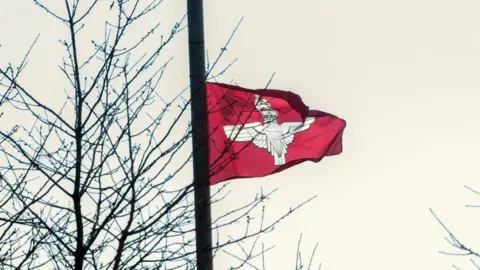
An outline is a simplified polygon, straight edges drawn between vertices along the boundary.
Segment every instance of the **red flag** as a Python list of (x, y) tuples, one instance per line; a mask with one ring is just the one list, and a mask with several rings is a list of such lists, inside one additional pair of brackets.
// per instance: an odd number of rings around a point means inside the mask
[(214, 185), (220, 182), (236, 178), (242, 178), (261, 177), (273, 174), (305, 161), (319, 162), (324, 156), (336, 155), (342, 153), (342, 134), (346, 124), (344, 120), (327, 113), (310, 109), (302, 102), (301, 97), (289, 91), (273, 90), (252, 90), (230, 85), (214, 83), (207, 83), (208, 117), (209, 142), (210, 184)]

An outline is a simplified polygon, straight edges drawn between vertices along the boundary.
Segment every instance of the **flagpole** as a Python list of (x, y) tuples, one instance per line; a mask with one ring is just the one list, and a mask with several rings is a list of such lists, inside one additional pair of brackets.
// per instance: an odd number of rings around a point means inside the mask
[(205, 80), (206, 80), (205, 59), (204, 31), (203, 8), (203, 0), (187, 0), (188, 31), (189, 45), (190, 84), (191, 98), (192, 139), (193, 147), (193, 175), (195, 207), (195, 223), (197, 270), (213, 270), (212, 239), (210, 198), (209, 169), (209, 158), (207, 142), (208, 136), (207, 121), (207, 110)]

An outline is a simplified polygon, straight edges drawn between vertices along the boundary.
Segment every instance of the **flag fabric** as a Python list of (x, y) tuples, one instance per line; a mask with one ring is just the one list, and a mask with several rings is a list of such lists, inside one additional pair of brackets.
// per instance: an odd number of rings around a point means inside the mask
[(263, 89), (253, 90), (231, 85), (207, 82), (206, 88), (208, 107), (208, 117), (207, 122), (209, 134), (208, 149), (209, 147), (210, 185), (237, 178), (245, 178), (262, 177), (276, 173), (306, 161), (319, 162), (324, 156), (339, 155), (342, 151), (342, 137), (346, 122), (342, 119), (326, 112), (311, 110), (304, 104), (300, 96), (288, 91)]

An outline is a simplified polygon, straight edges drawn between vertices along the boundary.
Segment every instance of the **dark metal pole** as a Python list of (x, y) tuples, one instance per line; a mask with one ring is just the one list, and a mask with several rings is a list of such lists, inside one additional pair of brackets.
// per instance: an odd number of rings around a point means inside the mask
[(210, 195), (208, 147), (207, 144), (208, 135), (207, 124), (207, 107), (205, 82), (206, 78), (205, 61), (204, 29), (203, 12), (203, 0), (187, 0), (188, 26), (189, 47), (191, 102), (193, 154), (194, 194), (195, 204), (195, 218), (197, 270), (213, 270), (212, 240)]

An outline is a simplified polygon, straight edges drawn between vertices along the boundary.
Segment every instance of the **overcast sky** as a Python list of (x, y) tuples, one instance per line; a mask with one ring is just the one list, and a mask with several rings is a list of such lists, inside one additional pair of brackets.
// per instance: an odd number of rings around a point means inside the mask
[[(465, 189), (464, 185), (480, 188), (479, 156), (480, 150), (480, 127), (478, 123), (480, 94), (480, 2), (472, 0), (408, 0), (396, 1), (374, 0), (294, 0), (205, 0), (206, 40), (211, 59), (218, 54), (240, 19), (244, 18), (222, 61), (223, 65), (235, 59), (235, 63), (218, 81), (228, 83), (233, 80), (241, 86), (262, 89), (275, 71), (272, 88), (289, 90), (298, 93), (310, 107), (335, 114), (347, 121), (347, 128), (344, 134), (344, 154), (330, 157), (318, 164), (306, 163), (267, 178), (235, 180), (230, 186), (232, 195), (227, 202), (214, 208), (214, 214), (221, 213), (253, 196), (261, 187), (268, 189), (279, 188), (278, 194), (268, 203), (271, 213), (279, 213), (309, 197), (318, 195), (317, 199), (280, 224), (274, 232), (264, 237), (263, 241), (277, 246), (267, 256), (269, 269), (293, 269), (297, 241), (301, 232), (304, 238), (303, 250), (307, 253), (318, 241), (317, 260), (323, 262), (322, 270), (367, 269), (371, 270), (452, 269), (452, 264), (474, 270), (467, 258), (449, 257), (439, 254), (438, 250), (451, 250), (444, 240), (444, 233), (428, 210), (432, 207), (446, 224), (472, 247), (480, 247), (478, 210), (464, 207), (480, 200)], [(37, 33), (42, 33), (38, 53), (32, 54), (26, 84), (43, 84), (45, 93), (59, 91), (51, 74), (42, 70), (42, 65), (59, 60), (63, 52), (52, 46), (64, 29), (29, 1), (0, 0), (0, 58), (2, 67), (11, 56), (19, 59)], [(185, 32), (171, 52), (174, 57), (174, 70), (165, 79), (175, 89), (188, 84), (188, 68)], [(185, 12), (185, 0), (166, 0), (164, 11), (158, 20), (170, 25)], [(230, 263), (228, 257), (220, 256), (216, 261), (217, 269), (226, 269)]]

